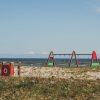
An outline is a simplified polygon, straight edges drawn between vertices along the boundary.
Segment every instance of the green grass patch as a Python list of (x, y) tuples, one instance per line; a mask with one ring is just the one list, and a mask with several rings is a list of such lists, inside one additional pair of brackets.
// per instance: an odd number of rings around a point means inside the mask
[(14, 77), (15, 78), (5, 77), (0, 77), (0, 99), (7, 100), (65, 100), (69, 99), (82, 100), (99, 100), (100, 96), (100, 80), (95, 80), (97, 81), (91, 80), (83, 80), (67, 79), (69, 80), (62, 79), (48, 78), (50, 79), (38, 78), (27, 78), (29, 77), (24, 78), (20, 78)]

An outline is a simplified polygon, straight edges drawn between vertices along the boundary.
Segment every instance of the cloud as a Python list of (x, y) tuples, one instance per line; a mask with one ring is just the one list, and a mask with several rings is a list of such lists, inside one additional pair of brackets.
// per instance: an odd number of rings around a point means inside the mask
[(100, 13), (100, 7), (97, 7), (96, 10), (97, 13)]
[(42, 54), (46, 55), (50, 53), (48, 52), (42, 52), (41, 54)]
[(48, 52), (39, 52), (37, 53), (33, 51), (29, 51), (23, 54), (34, 55), (46, 55), (50, 53)]
[(28, 52), (24, 54), (30, 54), (31, 55), (35, 54), (35, 52), (31, 51)]

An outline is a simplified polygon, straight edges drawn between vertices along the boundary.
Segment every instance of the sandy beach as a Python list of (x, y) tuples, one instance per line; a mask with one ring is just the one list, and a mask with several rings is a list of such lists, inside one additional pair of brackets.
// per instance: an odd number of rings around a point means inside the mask
[[(57, 78), (68, 79), (72, 78), (73, 79), (90, 79), (95, 80), (100, 79), (100, 69), (98, 68), (99, 69), (95, 68), (89, 68), (91, 67), (85, 68), (67, 68), (53, 67), (38, 67), (32, 66), (34, 67), (30, 66), (32, 67), (22, 66), (21, 66), (20, 70), (21, 69), (20, 77), (33, 77), (48, 78), (54, 77)], [(15, 72), (14, 76), (17, 77), (18, 77), (18, 70), (16, 66), (15, 68)]]

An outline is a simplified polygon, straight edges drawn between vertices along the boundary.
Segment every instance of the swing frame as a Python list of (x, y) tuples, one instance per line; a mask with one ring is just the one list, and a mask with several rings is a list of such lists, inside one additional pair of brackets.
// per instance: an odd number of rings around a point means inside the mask
[[(55, 66), (56, 62), (55, 64), (55, 56), (71, 56), (71, 57), (68, 63), (68, 66), (71, 67), (73, 59), (74, 57), (75, 63), (75, 64), (78, 68), (79, 66), (77, 56), (82, 55), (86, 55), (91, 56), (91, 61), (90, 66), (96, 65), (94, 66), (99, 65), (99, 62), (97, 58), (96, 61), (98, 63), (93, 63), (93, 62), (95, 59), (93, 57), (95, 51), (95, 56), (96, 54), (95, 50), (94, 52), (93, 50), (92, 54), (76, 54), (76, 52), (74, 51), (72, 51), (72, 54), (56, 54), (52, 52), (54, 51), (51, 51), (47, 60), (47, 65), (50, 66)], [(48, 64), (50, 61), (51, 59), (52, 64)]]

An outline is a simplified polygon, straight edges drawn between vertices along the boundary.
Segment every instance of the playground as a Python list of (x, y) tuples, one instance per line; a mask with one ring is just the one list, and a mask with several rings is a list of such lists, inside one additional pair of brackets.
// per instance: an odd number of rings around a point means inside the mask
[[(56, 58), (57, 59), (56, 57), (60, 57), (59, 58), (63, 57), (64, 59), (64, 64), (69, 67), (76, 67), (74, 66), (78, 67), (83, 66), (87, 66), (93, 67), (94, 66), (95, 67), (100, 65), (99, 62), (96, 51), (94, 51), (90, 54), (78, 54), (74, 51), (70, 54), (56, 54), (52, 52), (54, 51), (51, 51), (48, 57), (47, 64), (49, 66), (53, 66), (51, 67), (56, 66), (57, 66)], [(84, 60), (84, 57), (84, 56), (88, 56), (90, 58), (85, 58), (86, 59), (90, 60), (89, 61), (89, 63), (87, 63), (84, 65), (81, 63), (83, 62), (79, 60), (82, 59), (82, 56)]]
[[(2, 70), (1, 71), (0, 95), (0, 99), (3, 100), (9, 100), (7, 99), (13, 100), (17, 100), (15, 99), (22, 100), (22, 99), (27, 100), (31, 99), (38, 100), (54, 100), (52, 99), (59, 100), (67, 100), (65, 99), (72, 100), (70, 99), (75, 100), (99, 100), (100, 96), (100, 72), (99, 61), (97, 57), (97, 55), (95, 51), (92, 52), (92, 54), (76, 54), (75, 50), (74, 52), (73, 50), (72, 54), (56, 54), (52, 52), (50, 52), (45, 66), (40, 67), (32, 66), (19, 66), (21, 65), (16, 66), (15, 67), (13, 63), (2, 63), (1, 66)], [(82, 66), (79, 62), (79, 58), (78, 55), (86, 55), (90, 56), (90, 63), (87, 63), (87, 66), (79, 67)], [(68, 67), (65, 67), (57, 66), (56, 57), (57, 56), (69, 56), (70, 59), (67, 60), (67, 57), (66, 58), (64, 62)]]
[[(84, 68), (88, 69), (88, 68), (92, 69), (90, 68), (99, 68), (100, 66), (100, 65), (97, 55), (96, 51), (94, 51), (90, 54), (85, 54), (77, 53), (74, 51), (70, 54), (61, 54), (55, 53), (52, 51), (51, 51), (46, 61), (47, 62), (43, 62), (42, 66), (24, 66), (20, 64), (16, 65), (13, 65), (15, 64), (10, 62), (8, 63), (1, 63), (0, 66), (0, 75), (3, 76), (12, 76), (10, 77), (17, 76), (26, 76), (33, 77), (37, 76), (35, 77), (39, 76), (39, 77), (43, 75), (43, 77), (47, 76), (51, 77), (54, 76), (62, 78), (61, 77), (67, 78), (66, 77), (66, 75), (70, 76), (71, 75), (67, 75), (69, 74), (65, 71), (64, 70), (69, 70), (69, 69), (72, 70), (72, 68), (77, 68), (78, 70), (78, 67), (80, 71), (82, 67), (82, 69)], [(88, 61), (89, 62), (85, 63), (84, 62), (83, 63), (84, 59), (82, 61), (82, 57), (80, 60), (80, 56), (84, 57), (85, 56), (89, 56)], [(59, 60), (58, 58), (59, 56), (60, 60), (61, 61), (62, 58), (62, 62), (64, 63), (60, 64), (62, 63), (60, 62), (56, 62)], [(65, 58), (63, 60), (62, 57), (63, 57)], [(65, 68), (63, 71), (62, 67), (63, 68)], [(73, 71), (77, 69), (75, 69), (72, 71), (75, 72)], [(45, 72), (46, 74), (46, 75), (44, 74)], [(65, 74), (65, 77), (64, 76)]]

